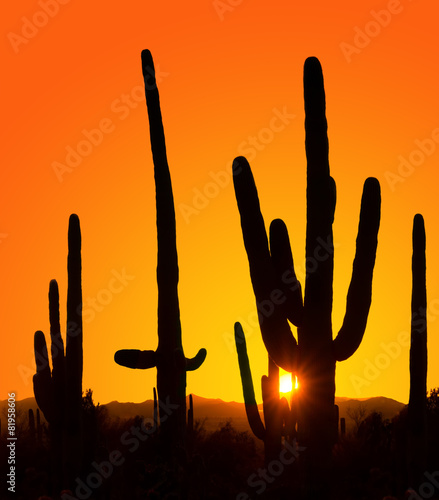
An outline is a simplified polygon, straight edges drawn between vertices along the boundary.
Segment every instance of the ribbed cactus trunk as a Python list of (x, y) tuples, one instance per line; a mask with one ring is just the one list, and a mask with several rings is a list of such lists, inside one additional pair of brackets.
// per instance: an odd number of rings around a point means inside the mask
[(157, 264), (158, 306), (158, 346), (156, 351), (122, 350), (116, 352), (115, 361), (120, 365), (132, 368), (157, 368), (157, 385), (161, 435), (169, 451), (175, 450), (175, 444), (184, 445), (186, 422), (186, 372), (197, 369), (203, 362), (206, 356), (206, 350), (201, 348), (195, 358), (186, 359), (183, 352), (178, 295), (178, 286), (179, 274), (176, 241), (176, 231), (175, 214), (171, 179), (167, 160), (165, 140), (158, 90), (156, 83), (154, 65), (150, 52), (146, 49), (142, 54), (142, 66), (145, 84), (145, 90), (150, 128), (150, 138), (154, 167), (156, 194), (158, 257)]
[[(245, 246), (249, 261), (251, 278), (258, 308), (267, 301), (273, 305), (273, 312), (269, 316), (260, 314), (261, 333), (269, 355), (278, 366), (297, 375), (299, 383), (297, 401), (299, 446), (307, 448), (302, 453), (302, 463), (308, 463), (307, 471), (309, 483), (318, 490), (321, 474), (329, 460), (334, 442), (335, 363), (349, 358), (360, 345), (365, 329), (371, 301), (371, 288), (380, 216), (380, 189), (378, 181), (372, 177), (366, 180), (363, 192), (355, 257), (351, 282), (347, 297), (346, 313), (342, 327), (334, 340), (332, 331), (333, 265), (334, 252), (332, 226), (336, 200), (335, 183), (329, 172), (327, 126), (325, 111), (325, 97), (321, 65), (315, 57), (305, 61), (304, 74), (305, 119), (307, 167), (306, 277), (303, 303), (301, 287), (296, 277), (288, 234), (285, 224), (279, 219), (272, 222), (268, 241), (256, 188), (249, 164), (244, 157), (236, 158), (233, 165), (234, 183)], [(288, 320), (298, 327), (297, 342), (292, 334)]]
[(427, 317), (426, 313), (427, 307), (426, 282), (426, 242), (424, 222), (422, 215), (418, 214), (414, 217), (413, 228), (412, 282), (411, 317), (410, 377), (410, 392), (408, 410), (408, 466), (410, 486), (417, 489), (424, 478), (423, 474), (426, 470), (427, 440), (426, 426), (427, 418)]
[(63, 488), (73, 488), (77, 477), (81, 475), (83, 455), (82, 422), (82, 383), (83, 355), (81, 261), (81, 238), (79, 218), (73, 213), (69, 219), (68, 242), (68, 266), (67, 319), (66, 348), (64, 355), (64, 344), (61, 336), (58, 283), (52, 279), (49, 288), (49, 310), (52, 364), (51, 371), (45, 337), (41, 330), (35, 333), (34, 343), (37, 372), (33, 378), (35, 399), (49, 424), (49, 429), (53, 461), (54, 487), (56, 495)]

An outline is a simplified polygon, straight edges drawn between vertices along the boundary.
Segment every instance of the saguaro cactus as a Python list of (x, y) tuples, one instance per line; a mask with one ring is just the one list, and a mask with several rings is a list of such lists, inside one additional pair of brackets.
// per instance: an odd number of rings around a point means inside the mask
[(261, 382), (262, 386), (263, 407), (265, 426), (262, 421), (255, 397), (253, 382), (246, 346), (245, 334), (240, 323), (235, 323), (235, 340), (242, 383), (245, 406), (248, 421), (251, 429), (255, 436), (264, 442), (266, 463), (278, 458), (281, 450), (281, 442), (284, 425), (284, 421), (290, 417), (289, 412), (286, 415), (285, 409), (289, 407), (285, 398), (279, 399), (279, 367), (269, 358), (268, 376), (262, 376)]
[(30, 438), (32, 442), (34, 442), (36, 437), (36, 430), (34, 413), (32, 409), (30, 409), (28, 410), (29, 430)]
[(191, 359), (185, 358), (182, 343), (179, 305), (177, 288), (179, 275), (176, 242), (176, 229), (174, 205), (171, 181), (167, 158), (163, 125), (152, 57), (148, 50), (143, 50), (142, 55), (142, 64), (150, 129), (150, 137), (154, 168), (156, 195), (158, 252), (157, 274), (158, 292), (158, 346), (155, 351), (127, 350), (118, 350), (115, 355), (116, 363), (131, 368), (145, 369), (157, 367), (157, 386), (159, 401), (160, 428), (165, 440), (183, 443), (186, 425), (186, 402), (185, 398), (186, 380), (186, 372), (199, 368), (206, 356), (206, 349), (200, 349), (197, 355)]
[(193, 397), (191, 393), (189, 396), (189, 407), (187, 415), (187, 423), (188, 431), (191, 435), (193, 434), (194, 426), (194, 418), (193, 401)]
[(49, 290), (49, 311), (52, 361), (52, 371), (50, 367), (45, 337), (42, 331), (35, 332), (34, 343), (37, 372), (33, 378), (34, 392), (37, 403), (49, 424), (55, 472), (55, 487), (73, 487), (75, 478), (80, 474), (82, 463), (82, 422), (81, 418), (83, 353), (81, 266), (81, 235), (78, 215), (72, 214), (69, 221), (68, 240), (68, 278), (66, 347), (64, 355), (64, 344), (61, 335), (59, 308), (59, 294), (57, 281), (51, 280)]
[[(307, 58), (304, 68), (305, 127), (306, 134), (307, 182), (306, 274), (304, 302), (302, 298), (301, 286), (296, 277), (288, 234), (285, 224), (279, 219), (271, 222), (269, 243), (253, 176), (246, 158), (238, 157), (233, 164), (233, 179), (245, 246), (249, 262), (251, 279), (258, 309), (262, 336), (269, 355), (278, 366), (297, 375), (301, 394), (298, 406), (298, 444), (307, 448), (305, 454), (314, 464), (325, 463), (329, 458), (334, 438), (335, 363), (349, 358), (360, 345), (365, 329), (371, 301), (371, 288), (380, 216), (380, 187), (377, 179), (369, 178), (364, 185), (352, 277), (347, 297), (347, 307), (343, 324), (337, 336), (333, 339), (331, 316), (333, 292), (333, 239), (332, 226), (336, 201), (335, 183), (329, 172), (327, 126), (325, 111), (325, 96), (321, 66), (317, 58)], [(288, 320), (298, 327), (298, 339), (293, 336)], [(262, 306), (268, 301), (272, 306), (270, 314), (263, 313)]]
[(427, 452), (426, 431), (427, 391), (427, 322), (426, 311), (427, 307), (426, 284), (426, 242), (424, 222), (422, 215), (418, 214), (414, 217), (413, 226), (412, 284), (411, 315), (410, 378), (410, 392), (408, 410), (408, 462), (410, 486), (417, 488), (425, 470), (425, 460)]

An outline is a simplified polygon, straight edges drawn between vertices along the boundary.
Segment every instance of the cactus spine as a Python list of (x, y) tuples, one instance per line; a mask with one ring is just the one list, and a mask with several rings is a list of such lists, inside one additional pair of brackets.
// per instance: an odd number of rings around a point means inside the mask
[(72, 214), (69, 219), (68, 242), (68, 278), (66, 347), (64, 355), (64, 345), (61, 333), (59, 314), (59, 294), (57, 281), (51, 280), (49, 290), (49, 310), (52, 364), (52, 371), (50, 367), (46, 342), (43, 332), (37, 331), (34, 338), (34, 345), (37, 371), (33, 378), (34, 392), (37, 403), (49, 424), (54, 471), (55, 487), (58, 491), (62, 488), (73, 487), (75, 478), (80, 475), (82, 463), (82, 423), (81, 419), (83, 355), (82, 346), (82, 299), (81, 276), (81, 235), (78, 215)]
[[(185, 358), (182, 343), (179, 305), (177, 288), (179, 275), (176, 242), (176, 230), (174, 205), (171, 181), (166, 152), (165, 139), (152, 55), (145, 49), (142, 53), (142, 66), (145, 84), (145, 90), (150, 129), (150, 138), (154, 167), (156, 194), (158, 253), (157, 273), (158, 293), (158, 348), (154, 351), (120, 350), (115, 353), (115, 362), (126, 367), (144, 369), (157, 367), (157, 386), (159, 401), (160, 426), (163, 438), (171, 448), (171, 443), (183, 444), (186, 427), (186, 402), (185, 398), (186, 382), (186, 372), (199, 368), (206, 357), (206, 349), (200, 349), (197, 355), (191, 359)], [(168, 415), (162, 403), (175, 405), (172, 413)]]
[[(253, 175), (246, 158), (236, 157), (233, 166), (234, 187), (240, 216), (244, 242), (249, 261), (250, 273), (258, 310), (268, 300), (273, 306), (272, 314), (263, 316), (261, 310), (259, 315), (262, 336), (269, 355), (278, 366), (297, 375), (302, 396), (298, 402), (298, 444), (307, 448), (305, 455), (315, 465), (328, 463), (334, 439), (335, 362), (349, 358), (360, 345), (365, 329), (371, 301), (371, 288), (380, 216), (380, 187), (376, 178), (367, 179), (364, 186), (353, 271), (347, 298), (347, 306), (343, 325), (337, 336), (333, 339), (331, 319), (333, 289), (333, 239), (332, 226), (336, 201), (335, 183), (329, 172), (327, 126), (325, 111), (325, 96), (321, 66), (317, 58), (307, 58), (304, 68), (305, 125), (306, 136), (307, 180), (306, 276), (304, 300), (302, 300), (301, 286), (296, 277), (288, 234), (285, 224), (279, 219), (272, 222), (268, 241)], [(299, 328), (297, 342), (292, 333), (288, 320)]]
[(267, 463), (279, 457), (281, 449), (282, 434), (284, 421), (289, 418), (288, 404), (285, 398), (279, 399), (279, 368), (269, 357), (268, 377), (263, 375), (261, 381), (262, 387), (263, 407), (265, 426), (262, 421), (256, 401), (255, 397), (253, 381), (247, 352), (245, 336), (244, 332), (240, 323), (235, 323), (235, 342), (237, 351), (244, 398), (247, 417), (250, 427), (255, 436), (264, 442), (265, 452), (265, 462)]
[(408, 457), (409, 477), (412, 487), (418, 487), (425, 469), (425, 460), (427, 449), (426, 437), (427, 385), (427, 322), (426, 311), (427, 307), (426, 284), (426, 242), (424, 222), (422, 215), (418, 214), (414, 217), (413, 226), (412, 284), (411, 313), (411, 336), (410, 359), (410, 390), (408, 410), (408, 422), (409, 430), (408, 437), (409, 453)]

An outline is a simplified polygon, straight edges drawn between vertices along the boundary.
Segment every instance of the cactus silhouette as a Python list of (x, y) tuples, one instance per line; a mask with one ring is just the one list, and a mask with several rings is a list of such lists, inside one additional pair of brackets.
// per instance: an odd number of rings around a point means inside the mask
[(422, 215), (418, 214), (414, 216), (413, 227), (412, 283), (411, 316), (410, 378), (410, 391), (408, 409), (408, 462), (410, 486), (418, 488), (426, 466), (425, 460), (427, 452), (426, 430), (427, 394), (427, 322), (426, 311), (427, 307), (426, 284), (426, 242), (424, 222)]
[(175, 441), (183, 445), (186, 426), (186, 402), (185, 398), (186, 382), (186, 372), (199, 368), (206, 357), (206, 349), (201, 349), (193, 359), (185, 358), (182, 343), (178, 293), (177, 289), (179, 275), (176, 242), (176, 229), (174, 205), (171, 181), (166, 152), (165, 139), (158, 92), (152, 56), (148, 50), (143, 50), (142, 55), (142, 65), (148, 114), (150, 127), (150, 138), (154, 167), (156, 193), (158, 256), (157, 271), (158, 295), (158, 346), (156, 350), (120, 350), (115, 353), (115, 362), (125, 367), (143, 369), (157, 367), (157, 387), (159, 402), (160, 427), (163, 438), (170, 444)]
[(245, 406), (248, 421), (251, 429), (255, 436), (264, 442), (265, 458), (265, 462), (267, 463), (278, 458), (280, 453), (284, 422), (289, 416), (289, 412), (284, 410), (289, 407), (285, 398), (279, 399), (279, 367), (269, 358), (268, 376), (262, 376), (261, 382), (262, 386), (263, 407), (265, 426), (262, 420), (259, 411), (255, 396), (251, 370), (247, 352), (245, 336), (244, 332), (240, 323), (235, 323), (235, 340), (242, 383)]
[(41, 446), (42, 442), (42, 427), (40, 417), (40, 411), (38, 407), (36, 410), (36, 424), (37, 438), (37, 442), (38, 446)]
[(34, 413), (32, 409), (29, 409), (28, 412), (29, 426), (29, 430), (30, 438), (34, 443), (36, 436), (36, 431), (35, 418)]
[(341, 436), (345, 436), (346, 432), (346, 421), (344, 417), (340, 418), (340, 432)]
[[(329, 459), (334, 439), (335, 361), (343, 361), (354, 353), (362, 341), (371, 302), (371, 290), (380, 216), (380, 186), (376, 179), (368, 178), (364, 185), (352, 277), (347, 296), (347, 306), (343, 324), (337, 336), (333, 339), (331, 315), (333, 292), (333, 236), (332, 229), (336, 200), (335, 183), (329, 172), (327, 126), (325, 111), (325, 96), (321, 66), (317, 58), (307, 58), (304, 67), (304, 83), (307, 179), (306, 277), (304, 299), (295, 272), (287, 228), (281, 219), (272, 221), (268, 240), (260, 207), (257, 190), (249, 164), (244, 157), (235, 158), (233, 165), (233, 177), (244, 242), (249, 262), (250, 274), (259, 314), (261, 333), (269, 355), (278, 366), (297, 375), (300, 386), (298, 406), (298, 444), (307, 448), (303, 458), (311, 464), (323, 466)], [(288, 321), (298, 327), (297, 341), (293, 335)], [(271, 305), (269, 315), (264, 307), (267, 303)]]
[(194, 426), (194, 418), (193, 401), (193, 397), (191, 393), (189, 396), (189, 406), (187, 418), (187, 423), (188, 431), (191, 435), (193, 434)]
[(69, 219), (68, 242), (68, 274), (66, 350), (64, 354), (64, 344), (61, 334), (59, 308), (59, 293), (57, 281), (51, 280), (49, 288), (49, 310), (52, 364), (52, 371), (50, 367), (46, 342), (43, 332), (37, 331), (34, 338), (34, 346), (37, 371), (33, 378), (34, 392), (37, 404), (48, 421), (54, 469), (55, 487), (58, 491), (62, 488), (75, 485), (74, 480), (81, 473), (82, 459), (82, 424), (81, 417), (83, 354), (82, 345), (82, 299), (81, 276), (81, 235), (78, 215), (72, 214)]
[(157, 430), (159, 426), (158, 415), (158, 407), (157, 396), (157, 392), (155, 387), (153, 387), (153, 414), (154, 428)]

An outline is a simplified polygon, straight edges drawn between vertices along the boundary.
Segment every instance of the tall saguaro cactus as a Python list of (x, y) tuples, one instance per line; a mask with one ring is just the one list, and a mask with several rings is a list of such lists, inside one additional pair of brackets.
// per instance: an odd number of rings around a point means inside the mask
[(410, 378), (410, 392), (408, 410), (409, 452), (408, 456), (409, 476), (412, 487), (418, 487), (423, 475), (425, 468), (426, 449), (427, 445), (426, 440), (427, 382), (427, 317), (426, 312), (427, 306), (426, 283), (426, 240), (424, 222), (422, 215), (418, 214), (414, 217), (413, 226), (412, 284), (411, 315)]
[[(352, 277), (348, 292), (346, 312), (343, 324), (337, 336), (333, 339), (331, 315), (333, 294), (333, 236), (332, 229), (336, 200), (335, 183), (329, 172), (327, 126), (325, 111), (325, 96), (321, 66), (317, 58), (307, 58), (304, 67), (304, 83), (307, 178), (306, 277), (304, 300), (302, 296), (301, 286), (296, 277), (288, 234), (285, 224), (279, 218), (271, 223), (269, 241), (267, 236), (254, 180), (248, 161), (242, 157), (236, 158), (233, 165), (233, 175), (236, 198), (240, 214), (244, 242), (249, 262), (250, 274), (258, 308), (262, 336), (269, 355), (278, 366), (297, 375), (301, 387), (298, 408), (298, 443), (307, 448), (306, 455), (312, 458), (313, 464), (324, 463), (330, 455), (334, 437), (335, 362), (350, 358), (362, 341), (371, 302), (371, 288), (380, 216), (380, 186), (376, 179), (368, 178), (364, 185)], [(261, 306), (268, 302), (273, 306), (271, 314), (263, 314)], [(297, 340), (292, 334), (289, 321), (298, 327)]]
[(82, 398), (83, 344), (82, 315), (81, 256), (81, 242), (80, 223), (77, 215), (72, 214), (69, 219), (68, 242), (68, 274), (66, 350), (64, 354), (64, 344), (61, 336), (58, 283), (54, 280), (50, 281), (49, 294), (49, 311), (52, 363), (52, 371), (50, 367), (46, 342), (43, 332), (37, 331), (34, 338), (34, 343), (37, 372), (33, 378), (34, 392), (37, 403), (49, 424), (55, 470), (55, 474), (59, 476), (59, 483), (55, 482), (55, 487), (71, 488), (81, 471), (83, 454), (82, 445), (82, 420), (81, 416)]
[(145, 369), (157, 367), (157, 387), (160, 406), (159, 411), (161, 431), (165, 440), (183, 443), (186, 424), (186, 402), (185, 398), (186, 380), (186, 372), (199, 368), (206, 357), (206, 349), (201, 349), (193, 359), (185, 358), (182, 343), (178, 293), (177, 289), (179, 274), (176, 241), (176, 228), (173, 195), (170, 175), (166, 152), (165, 139), (158, 92), (152, 56), (148, 50), (143, 50), (142, 55), (142, 64), (150, 129), (150, 138), (154, 167), (156, 194), (158, 253), (157, 273), (158, 293), (158, 346), (156, 350), (118, 350), (115, 355), (116, 363), (131, 368)]

